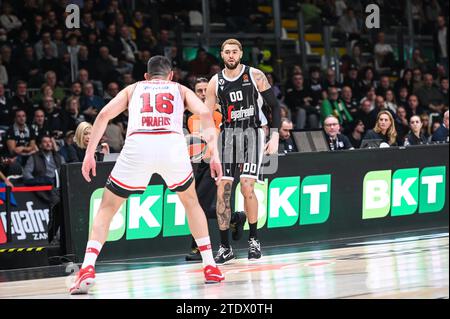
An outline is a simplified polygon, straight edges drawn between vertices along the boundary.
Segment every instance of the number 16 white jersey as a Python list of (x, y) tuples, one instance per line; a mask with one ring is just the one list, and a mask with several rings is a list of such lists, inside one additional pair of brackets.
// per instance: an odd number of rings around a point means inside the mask
[(183, 125), (184, 103), (180, 91), (179, 83), (163, 80), (138, 81), (128, 106), (129, 117), (128, 121), (127, 136), (148, 132), (163, 132), (168, 131), (183, 134)]

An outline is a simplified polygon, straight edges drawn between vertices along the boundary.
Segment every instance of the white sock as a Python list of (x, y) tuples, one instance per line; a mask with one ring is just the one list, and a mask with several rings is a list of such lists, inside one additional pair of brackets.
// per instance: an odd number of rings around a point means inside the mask
[(89, 266), (93, 266), (95, 267), (96, 260), (101, 250), (102, 246), (100, 242), (92, 240), (89, 240), (87, 244), (86, 251), (83, 264), (82, 263), (82, 268), (85, 268)]
[(203, 267), (207, 267), (205, 266), (210, 265), (216, 268), (216, 264), (213, 257), (211, 247), (210, 241), (210, 237), (208, 236), (209, 237), (205, 237), (197, 239), (196, 238), (196, 242), (201, 254), (203, 263)]

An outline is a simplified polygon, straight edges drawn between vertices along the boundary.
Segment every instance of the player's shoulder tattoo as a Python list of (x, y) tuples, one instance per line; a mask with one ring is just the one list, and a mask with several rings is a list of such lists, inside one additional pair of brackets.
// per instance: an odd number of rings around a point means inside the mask
[(265, 91), (265, 90), (270, 88), (271, 87), (265, 75), (261, 70), (254, 68), (252, 68), (252, 74), (257, 84), (260, 91)]

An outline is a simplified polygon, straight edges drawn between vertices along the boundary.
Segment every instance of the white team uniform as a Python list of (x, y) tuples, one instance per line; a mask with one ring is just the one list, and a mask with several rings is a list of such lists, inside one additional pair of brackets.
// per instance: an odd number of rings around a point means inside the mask
[(176, 191), (183, 191), (192, 183), (193, 177), (192, 167), (188, 153), (186, 141), (183, 134), (183, 123), (184, 105), (178, 83), (160, 80), (151, 80), (137, 83), (128, 107), (129, 115), (127, 134), (125, 144), (105, 186), (118, 196), (127, 197), (131, 194), (143, 193), (147, 186), (152, 175), (157, 172), (165, 181), (169, 189)]

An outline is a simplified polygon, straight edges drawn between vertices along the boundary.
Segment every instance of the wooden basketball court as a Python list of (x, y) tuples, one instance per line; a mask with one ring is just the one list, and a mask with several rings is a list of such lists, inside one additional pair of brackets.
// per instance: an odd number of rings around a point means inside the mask
[[(338, 245), (331, 243), (326, 244), (294, 245), (263, 248), (263, 258), (256, 262), (250, 262), (245, 258), (238, 259), (232, 264), (220, 266), (226, 277), (226, 281), (220, 284), (204, 285), (200, 263), (186, 263), (182, 255), (159, 258), (119, 261), (98, 264), (96, 285), (87, 296), (70, 296), (67, 292), (74, 275), (67, 276), (77, 266), (72, 264), (24, 270), (0, 271), (0, 298), (72, 298), (76, 299), (95, 298), (151, 298), (172, 299), (213, 298), (254, 299), (365, 298), (449, 298), (449, 244), (448, 229), (426, 234), (405, 233), (387, 237), (354, 239)], [(246, 257), (246, 250), (237, 250), (237, 256)]]

